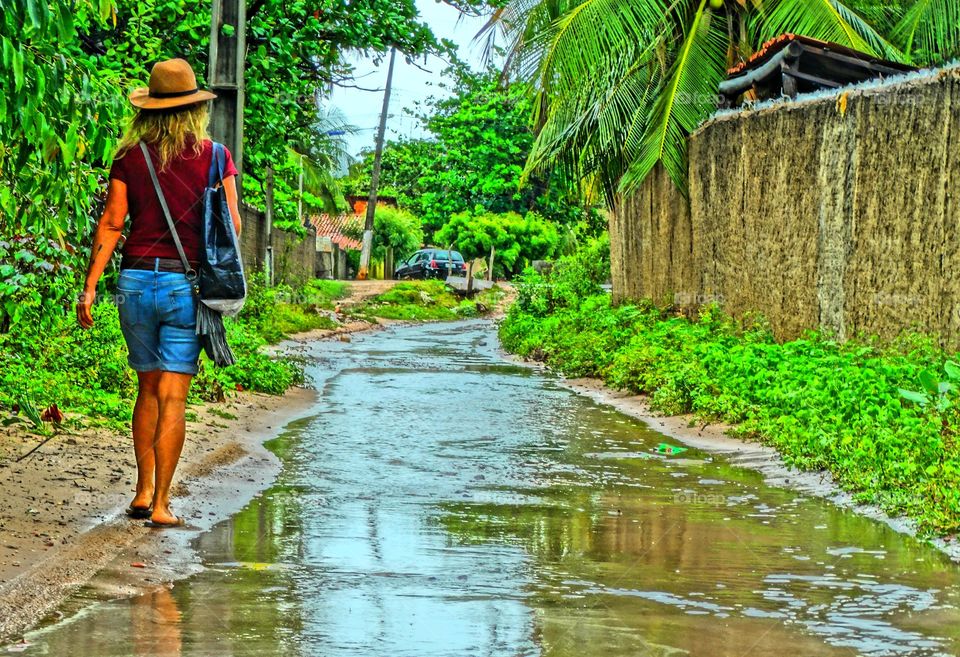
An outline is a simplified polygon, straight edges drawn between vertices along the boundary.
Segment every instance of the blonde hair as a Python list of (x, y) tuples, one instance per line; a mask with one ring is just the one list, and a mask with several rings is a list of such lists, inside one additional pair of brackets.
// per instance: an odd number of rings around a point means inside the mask
[(187, 145), (187, 137), (191, 135), (195, 138), (191, 146), (195, 156), (199, 158), (203, 149), (203, 141), (210, 138), (207, 129), (209, 121), (208, 102), (200, 103), (163, 110), (151, 110), (139, 109), (131, 119), (118, 145), (115, 158), (120, 158), (142, 141), (154, 146), (160, 157), (160, 170), (164, 171), (173, 158), (183, 152)]

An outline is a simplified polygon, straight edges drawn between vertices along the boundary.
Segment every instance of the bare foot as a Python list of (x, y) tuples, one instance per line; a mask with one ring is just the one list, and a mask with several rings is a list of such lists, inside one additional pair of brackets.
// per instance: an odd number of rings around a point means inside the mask
[(180, 519), (171, 512), (168, 505), (156, 505), (150, 519), (152, 523), (167, 525), (174, 525), (179, 523)]
[(130, 505), (130, 507), (134, 509), (147, 509), (152, 506), (153, 492), (137, 493)]

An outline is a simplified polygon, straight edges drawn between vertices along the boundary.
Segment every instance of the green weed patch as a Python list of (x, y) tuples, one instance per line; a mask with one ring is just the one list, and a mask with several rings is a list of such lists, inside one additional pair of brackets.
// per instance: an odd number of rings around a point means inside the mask
[(386, 292), (370, 299), (352, 310), (352, 314), (359, 317), (371, 317), (395, 320), (418, 321), (451, 320), (482, 315), (485, 310), (493, 307), (502, 295), (502, 291), (497, 288), (486, 290), (473, 298), (461, 300), (440, 280), (425, 280), (399, 283)]
[[(135, 373), (127, 365), (127, 350), (120, 330), (117, 308), (110, 302), (100, 302), (94, 308), (95, 325), (88, 332), (80, 328), (72, 314), (47, 319), (47, 324), (41, 331), (39, 319), (40, 308), (25, 308), (21, 319), (0, 336), (0, 421), (15, 421), (22, 418), (21, 408), (44, 409), (53, 404), (75, 418), (67, 422), (101, 424), (122, 428), (129, 422), (137, 386)], [(349, 284), (338, 281), (313, 281), (296, 291), (284, 285), (267, 289), (256, 275), (251, 281), (247, 305), (238, 317), (225, 319), (229, 342), (237, 360), (235, 365), (217, 370), (202, 356), (200, 370), (191, 389), (191, 401), (215, 401), (223, 399), (228, 391), (242, 389), (279, 395), (303, 379), (302, 366), (294, 360), (269, 356), (262, 350), (266, 345), (278, 342), (292, 333), (337, 325), (328, 313), (347, 292)]]

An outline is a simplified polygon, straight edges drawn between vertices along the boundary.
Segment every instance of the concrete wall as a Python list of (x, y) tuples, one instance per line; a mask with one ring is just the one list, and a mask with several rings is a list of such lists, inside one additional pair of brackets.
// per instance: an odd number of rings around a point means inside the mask
[[(311, 227), (304, 238), (285, 231), (274, 229), (272, 233), (275, 272), (274, 277), (275, 283), (285, 283), (294, 287), (301, 286), (316, 276), (317, 262), (316, 239), (315, 232)], [(267, 243), (266, 232), (266, 219), (264, 213), (244, 205), (241, 211), (243, 228), (241, 233), (240, 248), (247, 274), (263, 270)]]
[(679, 194), (662, 171), (655, 172), (637, 193), (619, 203), (611, 223), (614, 292), (616, 299), (643, 298), (673, 302), (690, 311), (706, 301), (718, 301), (734, 315), (756, 310), (767, 316), (779, 338), (789, 339), (818, 326), (846, 339), (860, 333), (892, 337), (908, 328), (938, 335), (947, 346), (960, 346), (960, 252), (960, 70), (953, 70), (878, 88), (853, 89), (840, 96), (807, 100), (715, 119), (690, 138), (689, 201)]

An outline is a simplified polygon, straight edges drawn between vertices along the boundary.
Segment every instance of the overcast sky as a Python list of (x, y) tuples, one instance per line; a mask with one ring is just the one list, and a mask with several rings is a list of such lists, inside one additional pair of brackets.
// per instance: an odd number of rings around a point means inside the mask
[[(361, 87), (378, 90), (373, 92), (356, 89), (335, 87), (329, 103), (344, 114), (348, 123), (359, 129), (355, 135), (348, 136), (349, 152), (354, 155), (364, 149), (373, 147), (383, 98), (382, 90), (386, 82), (388, 57), (378, 66), (368, 59), (356, 59), (356, 84)], [(422, 58), (417, 62), (424, 70), (408, 64), (401, 57), (397, 57), (387, 131), (387, 139), (395, 139), (401, 136), (420, 137), (425, 135), (417, 121), (405, 113), (403, 109), (415, 109), (416, 102), (440, 93), (436, 86), (446, 65), (440, 58), (430, 56), (425, 63)], [(417, 0), (416, 4), (424, 21), (429, 25), (438, 39), (448, 38), (459, 46), (461, 58), (478, 68), (482, 66), (482, 47), (480, 43), (473, 43), (473, 38), (485, 23), (485, 19), (465, 17), (451, 7), (435, 0)]]

